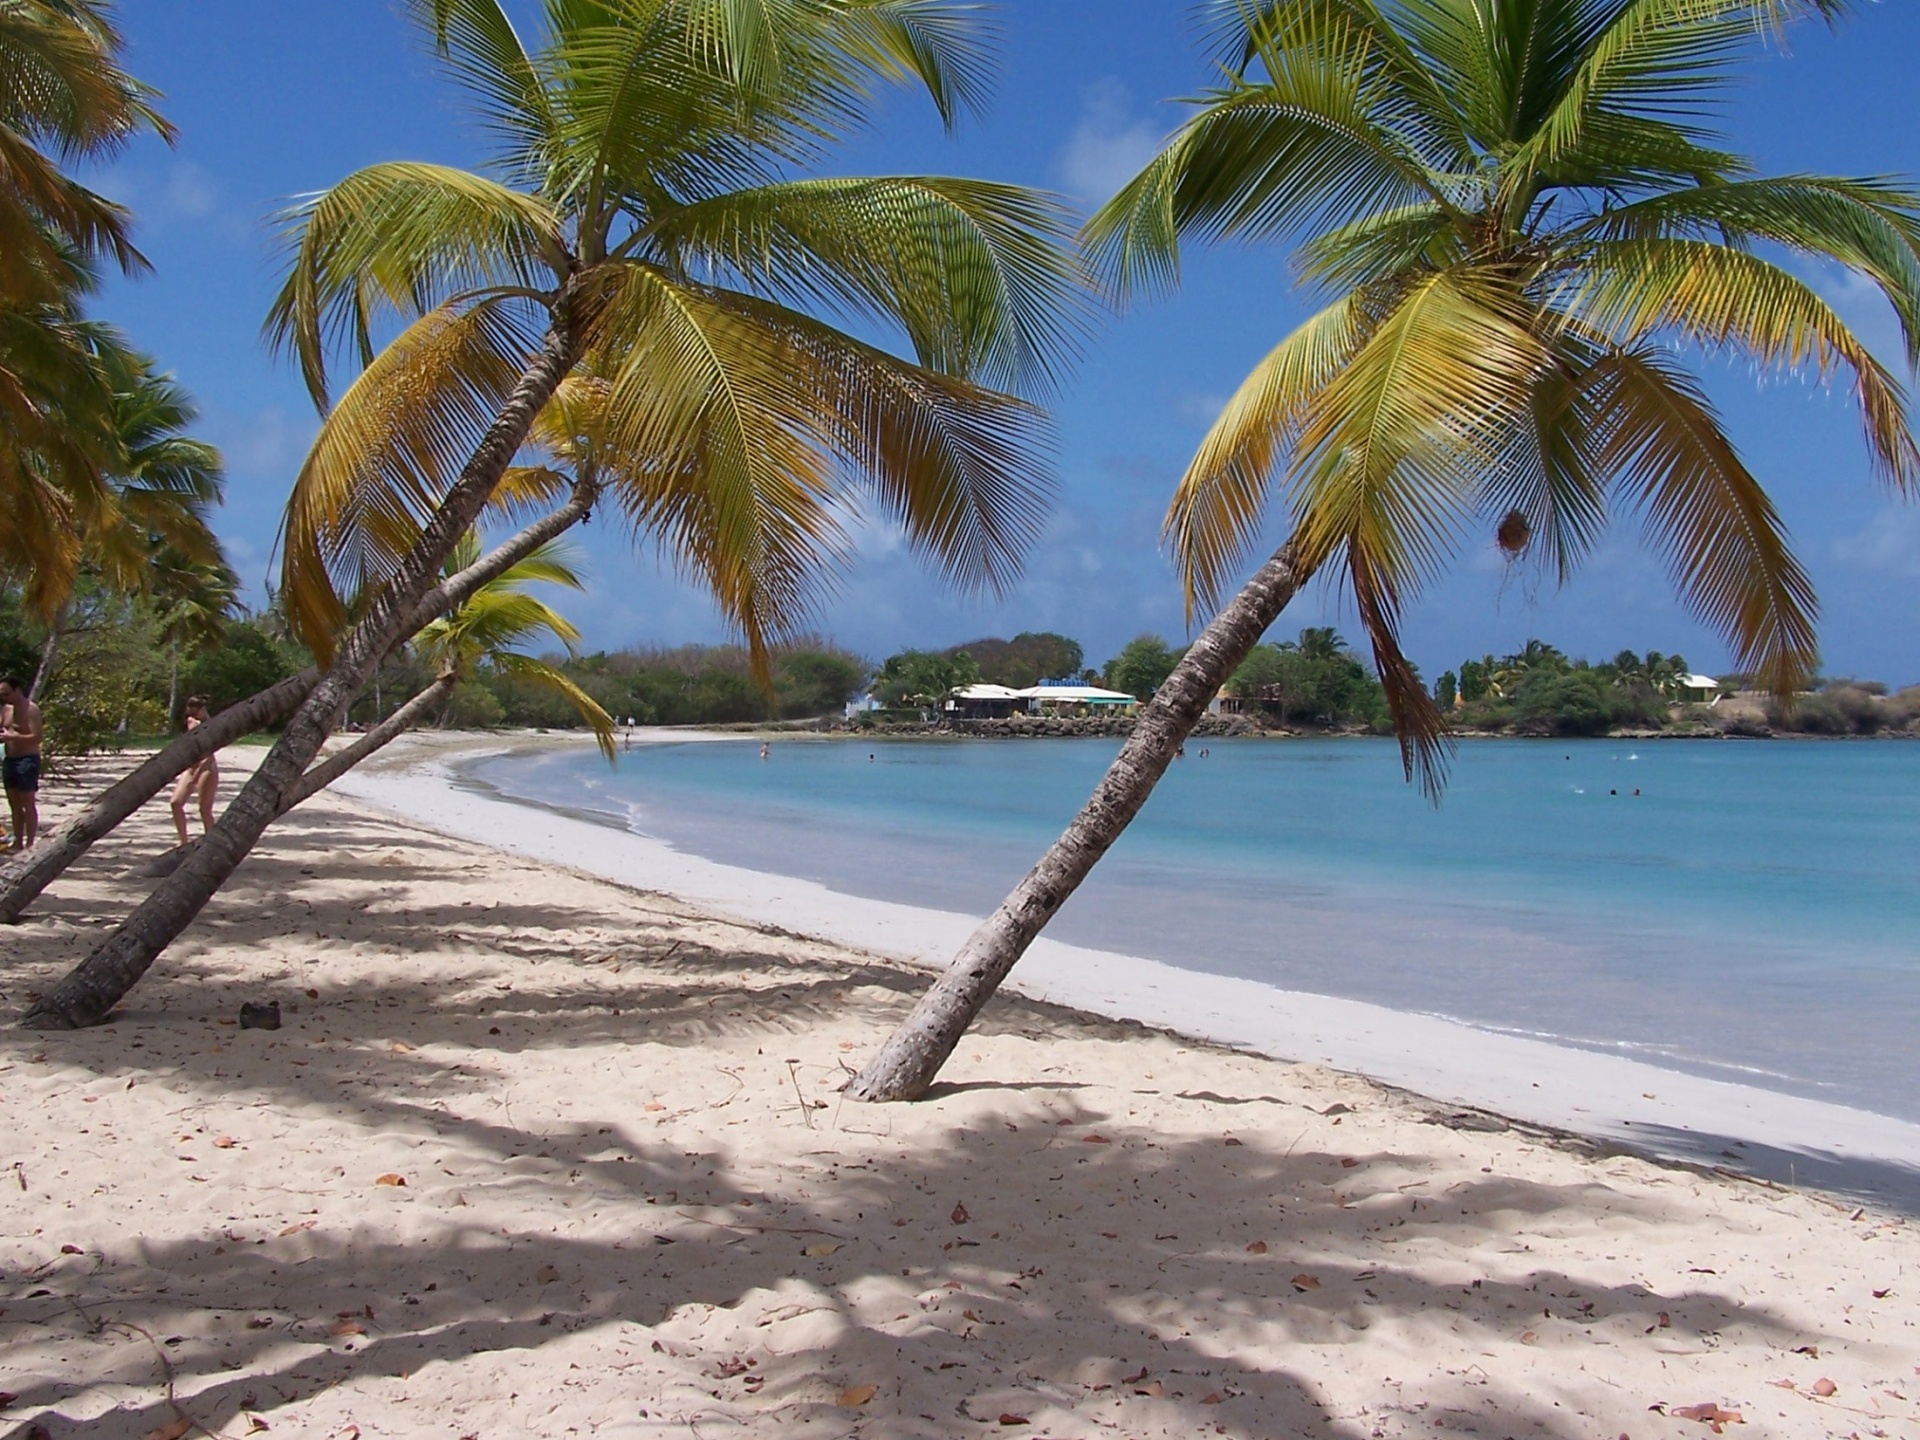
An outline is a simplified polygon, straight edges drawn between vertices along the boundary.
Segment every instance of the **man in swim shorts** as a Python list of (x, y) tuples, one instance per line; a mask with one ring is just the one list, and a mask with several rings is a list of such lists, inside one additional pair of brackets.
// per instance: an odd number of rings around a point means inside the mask
[(11, 814), (12, 838), (10, 849), (19, 850), (32, 846), (38, 838), (37, 792), (40, 774), (43, 721), (39, 707), (33, 702), (17, 677), (10, 676), (0, 679), (0, 741), (4, 741), (4, 761), (0, 761), (0, 772)]

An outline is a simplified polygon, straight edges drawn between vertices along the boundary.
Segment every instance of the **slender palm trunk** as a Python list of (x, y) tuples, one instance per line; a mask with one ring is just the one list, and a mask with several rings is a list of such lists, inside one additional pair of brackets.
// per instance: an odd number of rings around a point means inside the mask
[(44, 701), (46, 687), (52, 675), (56, 657), (71, 611), (71, 605), (63, 606), (54, 620), (44, 641), (40, 658), (29, 692), (30, 698), (36, 701)]
[(0, 923), (11, 923), (56, 878), (84, 854), (94, 842), (112, 830), (185, 771), (219, 749), (260, 728), (276, 723), (292, 713), (318, 682), (321, 672), (312, 667), (210, 717), (205, 725), (180, 736), (98, 796), (77, 817), (18, 858), (3, 874), (4, 889), (0, 891)]
[(316, 763), (302, 775), (285, 802), (285, 809), (291, 809), (307, 800), (415, 725), (454, 688), (458, 678), (450, 673), (440, 676), (424, 690), (340, 752)]
[[(292, 713), (319, 682), (321, 671), (313, 667), (213, 716), (207, 725), (183, 735), (103, 793), (58, 833), (47, 837), (0, 872), (0, 923), (9, 923), (94, 844), (205, 756), (257, 729), (276, 724)], [(599, 495), (598, 484), (577, 483), (568, 504), (533, 524), (427, 593), (402, 628), (399, 644), (586, 516)]]
[(277, 743), (191, 856), (138, 906), (112, 936), (30, 1010), (22, 1023), (40, 1029), (74, 1028), (98, 1022), (136, 984), (157, 957), (201, 911), (279, 814), (325, 741), (334, 717), (363, 687), (402, 632), (461, 536), (473, 525), (528, 434), (535, 419), (580, 357), (581, 337), (570, 296), (563, 296), (552, 327), (456, 481), (393, 577), (345, 639), (326, 674), (290, 720)]
[(178, 723), (177, 706), (178, 701), (179, 655), (178, 642), (169, 642), (169, 693), (166, 712), (168, 728)]
[(1134, 818), (1214, 696), (1310, 576), (1291, 540), (1273, 555), (1203, 632), (1140, 715), (1128, 740), (1082, 811), (998, 909), (970, 937), (945, 972), (849, 1086), (847, 1094), (868, 1101), (914, 1100), (924, 1096), (959, 1040), (1034, 939)]

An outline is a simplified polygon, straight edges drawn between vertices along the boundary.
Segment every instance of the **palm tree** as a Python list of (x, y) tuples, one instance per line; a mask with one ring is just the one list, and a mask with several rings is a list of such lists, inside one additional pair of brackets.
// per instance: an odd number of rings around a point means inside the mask
[(225, 565), (208, 516), (221, 497), (221, 459), (216, 449), (183, 433), (196, 416), (188, 395), (109, 327), (96, 323), (42, 315), (43, 358), (58, 358), (37, 377), (60, 382), (38, 395), (34, 433), (0, 442), (0, 472), (14, 462), (15, 500), (0, 519), (0, 574), (19, 582), (28, 602), (48, 623), (32, 693), (44, 692), (65, 632), (75, 583), (84, 572), (118, 594), (150, 596), (167, 572), (157, 563), (164, 549), (185, 565), (216, 568)]
[[(541, 38), (526, 47), (496, 0), (413, 0), (412, 7), (500, 146), (492, 176), (409, 162), (369, 166), (302, 206), (288, 220), (291, 273), (268, 322), (325, 403), (329, 346), (342, 341), (368, 362), (331, 412), (297, 485), (287, 525), (287, 599), (328, 668), (206, 841), (83, 966), (38, 1004), (33, 1022), (55, 1028), (99, 1019), (202, 907), (280, 810), (340, 714), (396, 640), (455, 545), (483, 513), (541, 412), (584, 359), (607, 383), (605, 440), (634, 474), (622, 507), (708, 583), (753, 647), (803, 621), (812, 587), (844, 548), (835, 512), (850, 477), (948, 573), (989, 585), (1009, 575), (1033, 532), (1043, 492), (1028, 476), (1035, 411), (994, 387), (1045, 382), (1066, 339), (1076, 281), (1051, 204), (1015, 187), (927, 177), (791, 178), (858, 118), (875, 84), (917, 83), (950, 120), (984, 78), (976, 16), (933, 0), (596, 0), (543, 0)], [(905, 335), (918, 364), (854, 339), (801, 307), (809, 305), (889, 321)], [(376, 333), (392, 324), (400, 332), (376, 354)]]
[(1404, 763), (1438, 796), (1446, 723), (1398, 648), (1399, 613), (1461, 537), (1481, 525), (1562, 577), (1586, 554), (1614, 505), (1637, 511), (1684, 597), (1776, 693), (1791, 694), (1815, 666), (1814, 597), (1773, 510), (1673, 347), (1735, 353), (1758, 367), (1843, 375), (1854, 392), (1879, 474), (1903, 492), (1920, 480), (1903, 388), (1810, 286), (1756, 249), (1769, 245), (1850, 267), (1890, 298), (1902, 322), (1910, 367), (1920, 355), (1920, 198), (1895, 181), (1758, 176), (1701, 123), (1705, 98), (1763, 24), (1843, 11), (1843, 0), (1222, 0), (1210, 7), (1228, 78), (1087, 227), (1092, 253), (1121, 296), (1174, 279), (1182, 238), (1296, 239), (1296, 263), (1331, 299), (1255, 368), (1219, 417), (1178, 487), (1165, 527), (1192, 607), (1211, 606), (1256, 541), (1276, 493), (1291, 513), (1292, 535), (1205, 629), (1074, 824), (994, 914), (850, 1088), (873, 1100), (921, 1095), (981, 1005), (1137, 811), (1208, 700), (1308, 577), (1327, 567), (1350, 587), (1401, 738)]
[[(67, 510), (74, 536), (74, 574), (84, 565), (111, 588), (124, 594), (145, 596), (176, 611), (176, 630), (194, 609), (229, 608), (237, 586), (210, 525), (210, 513), (223, 499), (223, 461), (218, 449), (185, 433), (198, 413), (186, 390), (107, 326), (86, 326), (86, 344), (106, 396), (105, 424), (112, 453), (100, 465), (101, 493), (82, 518), (77, 506)], [(51, 673), (68, 610), (64, 601), (52, 618), (33, 688), (39, 694)], [(43, 554), (35, 571), (42, 584), (58, 562)], [(59, 582), (70, 590), (71, 574)]]
[[(416, 651), (443, 677), (451, 676), (455, 684), (472, 678), (484, 666), (555, 692), (575, 707), (610, 760), (614, 754), (614, 723), (604, 710), (560, 669), (515, 648), (539, 634), (551, 635), (573, 655), (580, 635), (576, 627), (525, 588), (531, 583), (547, 583), (581, 591), (585, 586), (570, 554), (562, 545), (550, 544), (524, 559), (449, 614), (427, 626), (415, 639)], [(480, 558), (479, 538), (470, 532), (450, 558), (447, 570), (449, 576)]]
[(160, 638), (168, 647), (169, 682), (167, 712), (169, 725), (178, 723), (180, 663), (183, 651), (193, 654), (219, 642), (239, 606), (239, 577), (224, 563), (210, 565), (193, 561), (168, 548), (155, 556), (152, 598), (156, 607)]
[(107, 159), (142, 129), (170, 138), (172, 131), (151, 107), (154, 93), (121, 70), (111, 7), (93, 0), (0, 0), (0, 566), (23, 579), (26, 600), (43, 618), (52, 619), (67, 599), (80, 562), (79, 530), (110, 504), (102, 476), (112, 453), (108, 393), (77, 301), (94, 286), (96, 264), (107, 260), (132, 273), (146, 263), (130, 242), (128, 214), (64, 173), (62, 162)]
[(72, 288), (65, 280), (75, 264), (107, 257), (129, 271), (145, 264), (130, 240), (128, 213), (63, 173), (60, 162), (110, 157), (143, 129), (171, 138), (172, 129), (151, 106), (157, 94), (124, 72), (116, 60), (122, 41), (113, 22), (113, 7), (98, 0), (0, 0), (0, 302), (59, 302)]
[[(526, 590), (529, 584), (546, 583), (581, 591), (585, 585), (569, 553), (552, 542), (537, 549), (482, 586), (449, 613), (425, 626), (414, 639), (415, 650), (436, 672), (433, 682), (337, 754), (318, 761), (304, 774), (288, 800), (287, 809), (304, 801), (448, 703), (458, 686), (486, 666), (559, 693), (575, 707), (609, 760), (614, 757), (614, 720), (560, 669), (522, 652), (516, 647), (541, 634), (553, 636), (572, 654), (580, 632), (560, 614)], [(443, 572), (450, 578), (480, 561), (479, 535), (469, 531), (449, 559)]]

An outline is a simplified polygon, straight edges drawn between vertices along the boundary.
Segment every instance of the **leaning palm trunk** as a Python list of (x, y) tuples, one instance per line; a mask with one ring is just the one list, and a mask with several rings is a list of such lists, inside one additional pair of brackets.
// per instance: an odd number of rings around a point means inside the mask
[(959, 1040), (1035, 938), (1132, 821), (1209, 704), (1310, 575), (1296, 544), (1290, 541), (1275, 553), (1203, 632), (1140, 715), (1133, 732), (1088, 802), (1063, 834), (994, 913), (972, 935), (938, 981), (848, 1087), (848, 1094), (866, 1101), (914, 1100), (924, 1096)]
[(280, 813), (330, 733), (332, 721), (366, 684), (374, 669), (399, 639), (449, 554), (486, 505), (542, 409), (580, 357), (581, 343), (571, 295), (562, 295), (541, 348), (519, 378), (460, 475), (391, 580), (344, 641), (327, 672), (289, 722), (275, 746), (199, 846), (121, 925), (113, 935), (30, 1010), (22, 1023), (39, 1030), (76, 1028), (97, 1022), (136, 984), (160, 953), (196, 917)]
[(346, 748), (314, 765), (302, 775), (285, 800), (284, 808), (289, 810), (303, 803), (418, 723), (456, 687), (458, 676), (447, 672)]
[[(322, 676), (318, 668), (310, 668), (218, 713), (204, 725), (180, 737), (100, 795), (60, 831), (45, 838), (0, 875), (0, 923), (10, 923), (88, 849), (200, 760), (247, 734), (285, 719), (310, 695)], [(584, 518), (599, 496), (599, 484), (585, 479), (576, 484), (566, 505), (529, 526), (476, 562), (427, 592), (401, 629), (400, 643)]]

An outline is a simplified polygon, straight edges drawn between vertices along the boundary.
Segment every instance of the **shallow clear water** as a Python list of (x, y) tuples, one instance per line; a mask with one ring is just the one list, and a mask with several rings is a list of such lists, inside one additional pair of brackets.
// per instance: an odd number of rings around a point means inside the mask
[[(1920, 1120), (1920, 745), (1896, 742), (1464, 742), (1437, 812), (1404, 783), (1391, 741), (1212, 741), (1173, 766), (1141, 816), (1049, 930), (1058, 938), (1212, 972), (1431, 1013)], [(1078, 809), (1116, 749), (1116, 741), (779, 741), (762, 764), (756, 742), (652, 745), (622, 755), (617, 769), (582, 751), (494, 758), (468, 772), (510, 797), (600, 813), (708, 859), (817, 880), (845, 893), (977, 914), (990, 910)]]

